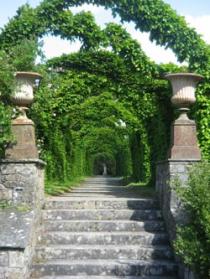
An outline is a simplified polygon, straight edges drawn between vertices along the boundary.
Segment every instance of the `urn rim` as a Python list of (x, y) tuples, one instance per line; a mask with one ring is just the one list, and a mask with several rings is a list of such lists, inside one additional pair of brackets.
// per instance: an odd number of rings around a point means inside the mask
[(171, 80), (171, 78), (176, 77), (181, 77), (179, 78), (184, 77), (189, 77), (193, 78), (198, 81), (200, 81), (204, 79), (204, 77), (202, 75), (194, 73), (168, 73), (170, 74), (166, 74), (165, 77), (166, 79)]
[(14, 73), (16, 74), (15, 75), (16, 79), (18, 77), (26, 77), (36, 79), (41, 79), (42, 77), (39, 73), (35, 72), (25, 71), (18, 71)]

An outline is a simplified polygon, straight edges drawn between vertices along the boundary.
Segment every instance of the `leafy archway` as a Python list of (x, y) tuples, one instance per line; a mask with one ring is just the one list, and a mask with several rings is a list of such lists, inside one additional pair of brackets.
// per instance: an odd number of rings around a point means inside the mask
[[(78, 130), (83, 131), (82, 127), (87, 127), (84, 123), (84, 118), (79, 118), (77, 111), (81, 111), (81, 104), (92, 95), (102, 96), (104, 92), (108, 90), (118, 103), (128, 111), (137, 119), (137, 124), (126, 122), (131, 150), (130, 156), (133, 163), (133, 173), (135, 178), (148, 180), (151, 175), (155, 161), (164, 158), (168, 143), (169, 135), (169, 125), (172, 118), (169, 102), (169, 91), (166, 83), (157, 79), (167, 68), (157, 66), (148, 59), (139, 46), (122, 27), (115, 24), (110, 24), (103, 30), (98, 27), (90, 13), (80, 13), (74, 16), (69, 9), (71, 6), (89, 3), (105, 6), (121, 16), (122, 20), (133, 21), (140, 30), (150, 32), (151, 39), (162, 46), (169, 47), (174, 51), (180, 61), (188, 61), (190, 69), (197, 70), (209, 78), (209, 48), (195, 31), (187, 26), (184, 20), (173, 11), (170, 6), (159, 0), (117, 1), (85, 1), (45, 0), (37, 8), (33, 9), (27, 5), (20, 8), (16, 15), (0, 33), (0, 48), (7, 50), (26, 39), (35, 40), (48, 33), (72, 40), (79, 37), (82, 42), (82, 48), (80, 52), (49, 61), (48, 65), (54, 69), (53, 74), (46, 70), (48, 77), (40, 90), (37, 100), (32, 113), (38, 128), (38, 134), (42, 144), (42, 153), (45, 159), (51, 163), (48, 173), (54, 171), (49, 177), (56, 177), (56, 168), (53, 164), (54, 159), (59, 157), (62, 164), (59, 177), (69, 172), (74, 173), (76, 165), (82, 174), (86, 168), (84, 161), (87, 156), (83, 142), (85, 136)], [(209, 111), (210, 103), (208, 98), (209, 86), (207, 82), (200, 89), (196, 115), (199, 121), (200, 142), (205, 156), (209, 155)], [(77, 162), (78, 156), (74, 154), (75, 150), (84, 150), (79, 157), (82, 164), (79, 168)], [(54, 140), (51, 130), (57, 126), (57, 136)], [(64, 137), (67, 126), (71, 131), (69, 137)], [(74, 123), (70, 117), (75, 118), (75, 116), (80, 119)], [(110, 45), (112, 51), (103, 50)], [(46, 111), (43, 103), (44, 99), (46, 103)], [(110, 126), (110, 121), (103, 124)], [(71, 138), (71, 144), (69, 144), (68, 138)], [(58, 68), (63, 69), (59, 74)], [(70, 155), (66, 158), (67, 150)], [(49, 82), (53, 86), (48, 88)], [(55, 81), (60, 84), (55, 86)], [(43, 95), (47, 94), (47, 98)]]
[[(200, 37), (193, 29), (188, 27), (184, 19), (180, 16), (167, 4), (160, 0), (141, 0), (135, 1), (121, 0), (117, 1), (113, 0), (106, 1), (102, 0), (51, 0), (53, 1), (45, 0), (34, 10), (28, 6), (24, 6), (20, 8), (16, 16), (6, 27), (2, 33), (1, 39), (1, 43), (11, 43), (15, 44), (23, 38), (33, 36), (41, 36), (47, 32), (51, 32), (57, 35), (59, 34), (65, 37), (76, 36), (83, 33), (84, 37), (87, 41), (92, 38), (101, 39), (100, 28), (93, 24), (90, 18), (86, 13), (80, 14), (74, 18), (72, 14), (68, 9), (72, 6), (78, 6), (85, 3), (92, 4), (101, 5), (112, 10), (114, 14), (119, 14), (123, 21), (133, 21), (138, 29), (145, 32), (150, 32), (150, 38), (158, 44), (172, 49), (175, 53), (180, 61), (189, 61), (190, 65), (194, 68), (203, 66), (202, 69), (206, 68), (209, 61), (209, 48)], [(82, 32), (86, 29), (87, 32)]]

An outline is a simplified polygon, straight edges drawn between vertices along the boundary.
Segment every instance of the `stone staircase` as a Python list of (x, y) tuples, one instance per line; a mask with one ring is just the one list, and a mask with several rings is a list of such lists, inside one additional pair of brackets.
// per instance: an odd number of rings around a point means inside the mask
[(173, 253), (169, 245), (168, 237), (165, 231), (164, 225), (159, 208), (158, 203), (154, 198), (141, 198), (119, 185), (120, 180), (115, 178), (101, 177), (88, 178), (79, 188), (76, 188), (71, 192), (59, 197), (52, 197), (47, 199), (43, 213), (43, 225), (41, 229), (40, 237), (36, 249), (36, 253), (33, 265), (31, 278), (54, 279), (119, 279), (123, 278), (132, 279), (177, 279), (177, 266), (173, 259)]

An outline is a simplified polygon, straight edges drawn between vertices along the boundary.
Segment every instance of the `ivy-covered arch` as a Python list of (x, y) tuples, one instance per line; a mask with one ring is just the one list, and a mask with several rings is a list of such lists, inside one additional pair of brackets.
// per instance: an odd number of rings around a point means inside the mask
[[(194, 29), (188, 27), (183, 17), (179, 16), (169, 5), (160, 0), (121, 0), (117, 1), (113, 0), (50, 0), (45, 0), (35, 9), (26, 6), (20, 9), (17, 15), (4, 30), (2, 34), (4, 38), (3, 42), (8, 42), (15, 41), (22, 36), (39, 35), (53, 30), (54, 34), (59, 33), (65, 35), (72, 36), (82, 27), (77, 25), (78, 21), (83, 18), (85, 25), (89, 30), (89, 35), (96, 38), (100, 35), (100, 29), (95, 25), (91, 25), (88, 19), (80, 16), (80, 15), (73, 20), (69, 7), (82, 5), (84, 3), (100, 5), (112, 9), (113, 13), (120, 15), (122, 21), (133, 21), (138, 29), (144, 32), (150, 32), (150, 39), (160, 45), (173, 50), (180, 62), (188, 61), (191, 67), (198, 69), (201, 67), (204, 71), (209, 63), (209, 48)], [(24, 32), (16, 25), (18, 18), (20, 25), (24, 26)]]
[[(163, 112), (164, 103), (162, 96), (164, 95), (167, 104), (169, 96), (160, 93), (160, 91), (167, 92), (166, 84), (153, 79), (157, 77), (161, 69), (149, 60), (136, 42), (119, 26), (115, 24), (110, 24), (103, 30), (97, 26), (91, 14), (83, 12), (76, 15), (72, 14), (68, 8), (86, 3), (101, 5), (112, 9), (113, 13), (119, 14), (124, 21), (134, 21), (137, 28), (143, 31), (150, 32), (151, 38), (158, 44), (172, 49), (180, 61), (188, 61), (191, 69), (196, 69), (207, 78), (209, 77), (209, 48), (195, 31), (187, 26), (183, 18), (177, 15), (170, 7), (161, 0), (115, 1), (85, 0), (87, 1), (44, 0), (37, 8), (33, 9), (27, 5), (20, 8), (17, 14), (0, 33), (0, 48), (7, 49), (19, 43), (24, 39), (37, 39), (48, 33), (72, 40), (79, 37), (83, 44), (81, 52), (77, 54), (64, 57), (50, 61), (51, 66), (60, 66), (67, 70), (72, 69), (78, 74), (80, 62), (80, 71), (96, 72), (103, 76), (110, 78), (122, 84), (114, 90), (115, 94), (125, 105), (129, 104), (129, 108), (138, 116), (140, 124), (138, 128), (141, 132), (139, 137), (139, 132), (132, 137), (133, 144), (140, 140), (143, 153), (135, 164), (143, 164), (142, 169), (146, 169), (147, 177), (149, 172), (148, 161), (152, 159), (154, 161), (160, 157), (159, 153), (164, 153), (163, 151), (159, 152), (154, 147), (154, 136), (152, 127), (160, 127), (166, 120), (166, 111)], [(200, 92), (197, 112), (200, 128), (201, 145), (205, 154), (209, 155), (209, 147), (206, 143), (210, 140), (209, 132), (209, 116), (206, 111), (210, 107), (210, 103), (205, 93), (210, 89), (205, 85)], [(161, 133), (156, 128), (156, 135), (165, 139), (164, 145), (166, 149), (168, 137), (167, 132), (161, 126)], [(121, 65), (119, 74), (111, 68), (116, 62), (119, 57), (119, 64), (125, 63), (126, 68)], [(101, 47), (112, 46), (112, 52), (101, 51)], [(103, 57), (107, 66), (106, 70), (100, 65)], [(85, 63), (97, 56), (97, 59), (91, 61), (89, 69)], [(151, 97), (148, 93), (159, 93), (159, 97)], [(127, 79), (129, 74), (135, 77)], [(136, 91), (141, 90), (141, 95)], [(205, 115), (205, 121), (202, 120)]]
[[(31, 116), (36, 123), (38, 140), (42, 158), (47, 161), (47, 178), (49, 183), (46, 188), (49, 193), (58, 193), (66, 189), (51, 183), (57, 180), (64, 182), (74, 177), (91, 174), (95, 161), (101, 162), (110, 161), (113, 169), (116, 162), (116, 174), (126, 176), (131, 174), (136, 181), (150, 182), (155, 161), (165, 158), (169, 137), (169, 127), (173, 116), (170, 104), (170, 91), (166, 82), (158, 79), (164, 72), (181, 70), (176, 65), (156, 65), (148, 59), (138, 44), (120, 25), (110, 24), (103, 30), (96, 24), (91, 13), (80, 13), (74, 16), (69, 9), (72, 6), (88, 3), (99, 5), (112, 9), (113, 13), (121, 16), (122, 21), (133, 21), (138, 29), (142, 31), (150, 32), (150, 38), (158, 44), (172, 49), (176, 55), (179, 61), (188, 61), (190, 70), (197, 71), (205, 76), (205, 83), (198, 89), (198, 103), (194, 110), (199, 124), (199, 138), (203, 153), (206, 158), (210, 159), (210, 102), (209, 98), (210, 86), (210, 48), (193, 29), (189, 28), (182, 17), (178, 16), (170, 7), (161, 0), (44, 0), (37, 8), (33, 9), (28, 5), (21, 7), (16, 16), (0, 31), (0, 61), (5, 62), (0, 64), (0, 92), (12, 91), (7, 82), (12, 80), (10, 72), (16, 69), (10, 56), (11, 49), (26, 39), (35, 41), (46, 34), (50, 34), (71, 40), (78, 38), (82, 41), (82, 48), (79, 52), (50, 60), (39, 68), (44, 76), (43, 82), (36, 97), (36, 101), (31, 111)], [(196, 229), (201, 227), (196, 221), (192, 232), (187, 230), (187, 242), (180, 241), (181, 253), (186, 242), (186, 252), (187, 264), (192, 259), (197, 266), (197, 270), (207, 274), (209, 267), (209, 252), (202, 233), (202, 245), (199, 245)], [(0, 102), (0, 128), (8, 127), (9, 116), (5, 113), (5, 108)], [(202, 213), (201, 224), (208, 223), (205, 216), (201, 211), (203, 199), (201, 194), (198, 210)], [(196, 245), (189, 249), (189, 234)], [(111, 51), (105, 48), (111, 45)], [(5, 63), (8, 58), (10, 63)], [(54, 71), (49, 71), (50, 66)], [(0, 137), (0, 143), (4, 143)]]

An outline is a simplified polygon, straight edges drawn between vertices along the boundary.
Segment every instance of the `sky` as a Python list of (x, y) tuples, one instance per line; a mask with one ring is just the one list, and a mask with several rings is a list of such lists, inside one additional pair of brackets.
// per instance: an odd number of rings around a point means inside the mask
[[(202, 35), (203, 39), (210, 45), (210, 0), (163, 0), (167, 3), (181, 15), (184, 16), (189, 26), (194, 27), (198, 33)], [(131, 34), (133, 38), (138, 40), (142, 48), (151, 59), (157, 63), (168, 63), (170, 62), (177, 63), (176, 57), (171, 50), (166, 50), (162, 47), (150, 42), (148, 33), (142, 33), (134, 28), (134, 24), (130, 23), (122, 24)], [(76, 51), (79, 49), (80, 45), (79, 41), (75, 41), (74, 43), (70, 43), (66, 40), (62, 40), (58, 38), (50, 36), (43, 37), (43, 50), (47, 58), (58, 56), (62, 54)], [(0, 27), (3, 27), (8, 21), (11, 18), (15, 15), (17, 8), (27, 2), (33, 7), (35, 7), (42, 1), (38, 0), (0, 0), (0, 17)], [(72, 8), (72, 12), (76, 13), (82, 10), (91, 11), (94, 15), (98, 24), (104, 27), (106, 23), (111, 22), (119, 23), (120, 18), (113, 18), (110, 10), (106, 10), (102, 7), (98, 7), (90, 5), (84, 5), (77, 8)]]

